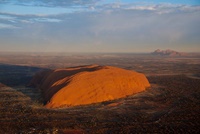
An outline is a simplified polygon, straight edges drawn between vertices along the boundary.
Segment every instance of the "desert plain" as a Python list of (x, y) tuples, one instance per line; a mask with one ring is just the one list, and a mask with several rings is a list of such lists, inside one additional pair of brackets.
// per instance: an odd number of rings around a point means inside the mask
[[(183, 56), (170, 56), (154, 55), (147, 53), (142, 54), (122, 53), (65, 53), (6, 53), (0, 53), (0, 133), (19, 133), (23, 134), (40, 133), (54, 133), (63, 134), (72, 133), (76, 134), (89, 133), (106, 133), (108, 134), (113, 133), (162, 133), (199, 133), (200, 119), (200, 54), (195, 53)], [(87, 65), (96, 64), (104, 66), (113, 66), (122, 68), (128, 70), (133, 70), (145, 74), (151, 86), (141, 92), (118, 99), (91, 104), (60, 108), (48, 108), (44, 107), (44, 101), (40, 89), (29, 86), (30, 82), (35, 74), (40, 71)]]

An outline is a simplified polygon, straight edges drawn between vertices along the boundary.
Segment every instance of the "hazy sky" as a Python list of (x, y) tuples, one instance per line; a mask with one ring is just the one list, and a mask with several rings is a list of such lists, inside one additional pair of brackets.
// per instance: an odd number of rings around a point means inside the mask
[(0, 0), (0, 51), (11, 51), (54, 52), (149, 52), (159, 48), (164, 49), (168, 48), (180, 51), (200, 52), (200, 0)]

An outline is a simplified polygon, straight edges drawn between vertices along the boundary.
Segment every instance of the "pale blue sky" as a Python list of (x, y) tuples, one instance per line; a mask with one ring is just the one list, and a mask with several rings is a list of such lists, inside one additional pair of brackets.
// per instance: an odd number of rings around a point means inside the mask
[(158, 48), (162, 49), (166, 49), (168, 48), (180, 51), (200, 52), (200, 1), (198, 0), (115, 0), (58, 0), (28, 0), (5, 0), (0, 2), (0, 51), (18, 51), (63, 52), (149, 52)]

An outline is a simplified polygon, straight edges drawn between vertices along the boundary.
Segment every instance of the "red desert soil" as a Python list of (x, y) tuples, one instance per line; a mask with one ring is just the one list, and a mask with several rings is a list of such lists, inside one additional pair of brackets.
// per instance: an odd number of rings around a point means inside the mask
[(140, 92), (146, 89), (145, 88), (150, 86), (150, 85), (145, 75), (137, 72), (123, 69), (115, 67), (109, 66), (90, 65), (88, 66), (83, 66), (75, 67), (64, 69), (55, 69), (57, 70), (43, 72), (36, 74), (31, 83), (31, 84), (39, 87), (42, 91), (44, 96), (44, 100), (47, 101), (46, 107), (51, 108), (66, 106), (73, 106), (101, 102), (120, 98)]

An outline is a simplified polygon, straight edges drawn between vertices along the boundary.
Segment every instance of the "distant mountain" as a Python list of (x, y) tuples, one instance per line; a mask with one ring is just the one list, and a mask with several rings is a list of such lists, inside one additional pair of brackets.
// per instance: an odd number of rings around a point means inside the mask
[(166, 50), (162, 50), (158, 49), (153, 52), (151, 53), (154, 55), (168, 56), (186, 56), (187, 54), (188, 53), (179, 52), (172, 50), (168, 49)]

